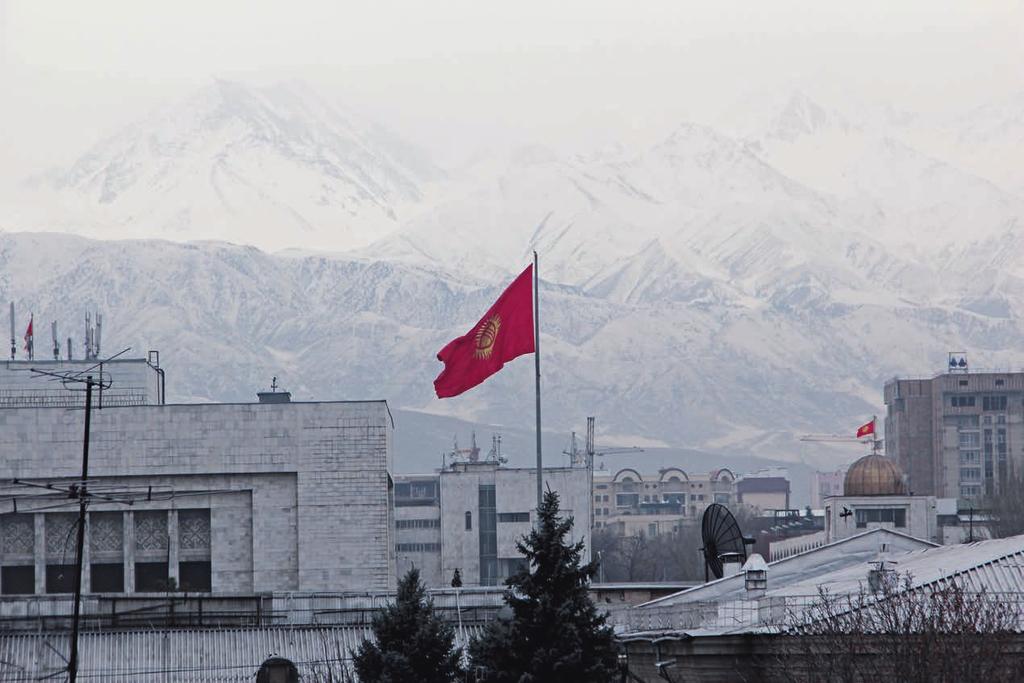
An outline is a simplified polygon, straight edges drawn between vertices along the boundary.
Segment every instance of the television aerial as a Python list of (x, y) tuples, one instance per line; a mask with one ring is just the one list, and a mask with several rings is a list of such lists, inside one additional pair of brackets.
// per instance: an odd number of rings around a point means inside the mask
[(704, 510), (702, 521), (702, 550), (705, 562), (705, 580), (709, 581), (709, 573), (714, 575), (717, 580), (724, 577), (724, 561), (735, 562), (741, 565), (748, 559), (747, 546), (755, 543), (754, 539), (744, 537), (734, 516), (724, 505), (713, 503)]

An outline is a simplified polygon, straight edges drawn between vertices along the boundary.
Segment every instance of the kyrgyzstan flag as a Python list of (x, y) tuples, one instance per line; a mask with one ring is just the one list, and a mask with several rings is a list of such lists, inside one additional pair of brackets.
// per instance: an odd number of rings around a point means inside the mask
[(858, 428), (856, 434), (856, 438), (859, 438), (875, 434), (875, 423), (874, 418), (873, 420), (863, 425)]
[(34, 337), (33, 330), (34, 315), (31, 315), (29, 323), (24, 336), (25, 346), (24, 348), (26, 352), (31, 352)]
[(531, 264), (518, 276), (470, 331), (448, 343), (436, 356), (446, 366), (434, 381), (435, 392), (439, 398), (456, 396), (478, 385), (502, 368), (505, 363), (519, 356), (535, 352), (533, 302), (533, 268)]

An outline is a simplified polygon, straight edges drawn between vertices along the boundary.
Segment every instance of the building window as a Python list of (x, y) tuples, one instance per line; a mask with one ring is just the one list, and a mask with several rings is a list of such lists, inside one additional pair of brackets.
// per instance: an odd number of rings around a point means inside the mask
[(168, 565), (166, 561), (163, 562), (136, 562), (134, 566), (135, 570), (135, 588), (137, 592), (167, 592), (170, 588), (168, 570)]
[(514, 558), (499, 558), (498, 565), (501, 579), (507, 578), (521, 572), (529, 570), (529, 563), (525, 558), (519, 557)]
[(440, 543), (400, 543), (395, 545), (396, 552), (440, 552)]
[(980, 434), (976, 431), (961, 431), (959, 434), (959, 444), (961, 448), (978, 448), (980, 445)]
[(1004, 386), (1005, 382), (1003, 379), (996, 379), (995, 382), (995, 386)]
[(46, 556), (45, 583), (47, 593), (69, 593), (74, 591), (74, 563), (77, 547), (78, 513), (51, 513), (44, 516)]
[(639, 505), (639, 494), (631, 493), (620, 493), (616, 495), (616, 507), (634, 507)]
[(46, 567), (46, 593), (73, 593), (76, 567), (76, 564), (50, 564), (48, 563)]
[(658, 527), (656, 523), (648, 524), (648, 535), (652, 537), (658, 535)]
[(960, 481), (981, 481), (981, 472), (980, 468), (960, 468)]
[(88, 527), (90, 554), (90, 591), (100, 593), (120, 593), (124, 591), (124, 515), (120, 512), (91, 512), (88, 517)]
[(970, 486), (960, 486), (960, 493), (962, 497), (969, 498), (977, 497), (980, 493), (981, 489), (980, 487)]
[(170, 589), (168, 569), (169, 545), (167, 518), (167, 512), (163, 510), (157, 511), (134, 511), (135, 557), (134, 573), (135, 579), (135, 591), (140, 592), (163, 592)]
[(1007, 408), (1007, 396), (984, 396), (982, 402), (984, 411), (1005, 411)]
[(182, 591), (193, 592), (211, 592), (212, 588), (212, 570), (210, 561), (183, 561), (179, 563), (179, 588)]
[(35, 530), (34, 515), (20, 513), (0, 515), (0, 593), (5, 594), (31, 594), (35, 592), (35, 575), (34, 560)]
[(960, 451), (960, 460), (961, 464), (976, 464), (980, 463), (980, 451)]
[(857, 528), (866, 528), (868, 523), (892, 523), (895, 528), (905, 528), (906, 524), (906, 508), (858, 508), (856, 511), (856, 524)]
[(498, 513), (497, 520), (500, 523), (521, 523), (530, 521), (530, 512), (510, 512), (508, 513)]
[(973, 407), (976, 405), (975, 396), (971, 395), (953, 395), (951, 398), (951, 407)]
[(480, 485), (478, 491), (478, 498), (479, 504), (478, 513), (480, 576), (480, 584), (486, 586), (497, 585), (499, 577), (497, 551), (497, 518), (495, 485)]
[(120, 593), (124, 592), (124, 565), (122, 561), (117, 563), (90, 563), (90, 590), (95, 593)]
[(178, 586), (180, 590), (191, 592), (212, 592), (211, 541), (211, 511), (207, 509), (184, 509), (178, 511)]
[(464, 516), (465, 520), (465, 531), (472, 531), (472, 515), (471, 511), (466, 511)]
[(440, 519), (409, 519), (407, 520), (396, 520), (396, 529), (421, 529), (440, 528)]

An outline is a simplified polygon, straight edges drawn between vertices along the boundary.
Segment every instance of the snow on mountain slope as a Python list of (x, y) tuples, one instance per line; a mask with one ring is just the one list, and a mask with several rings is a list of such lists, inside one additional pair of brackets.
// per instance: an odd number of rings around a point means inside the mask
[(95, 146), (66, 171), (52, 179), (52, 186), (66, 211), (85, 217), (83, 224), (87, 233), (108, 236), (155, 236), (181, 240), (212, 238), (243, 243), (255, 241), (267, 249), (310, 245), (322, 249), (342, 249), (363, 245), (394, 230), (403, 216), (421, 202), (426, 184), (440, 177), (439, 171), (401, 142), (350, 113), (333, 108), (301, 84), (285, 83), (264, 89), (219, 80), (189, 98), (165, 108)]
[[(434, 355), (444, 343), (469, 328), (506, 282), (459, 279), (427, 267), (342, 257), (269, 255), (253, 248), (217, 243), (180, 244), (157, 241), (95, 241), (58, 234), (0, 233), (0, 300), (14, 299), (19, 311), (34, 311), (38, 321), (57, 320), (73, 337), (84, 307), (104, 311), (106, 348), (161, 349), (171, 400), (247, 400), (275, 374), (298, 399), (385, 398), (397, 407), (491, 423), (528, 426), (532, 419), (532, 363), (517, 360), (482, 386), (457, 399), (433, 399), (431, 380), (441, 368)], [(541, 301), (545, 423), (550, 431), (563, 431), (587, 414), (597, 414), (606, 433), (681, 446), (789, 459), (800, 457), (792, 435), (809, 431), (841, 431), (879, 409), (880, 386), (887, 376), (937, 367), (946, 348), (972, 348), (974, 363), (1009, 366), (1024, 338), (1019, 320), (940, 306), (924, 307), (893, 302), (844, 304), (826, 299), (745, 299), (718, 282), (695, 283), (697, 293), (648, 291), (650, 299), (608, 298), (575, 287), (543, 283)], [(655, 250), (646, 251), (647, 264), (665, 258)]]

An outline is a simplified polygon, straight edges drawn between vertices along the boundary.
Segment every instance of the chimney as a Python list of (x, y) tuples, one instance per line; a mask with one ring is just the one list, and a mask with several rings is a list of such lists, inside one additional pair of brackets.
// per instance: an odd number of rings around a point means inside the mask
[(723, 577), (727, 577), (735, 575), (740, 572), (743, 559), (743, 554), (734, 552), (728, 552), (719, 555), (723, 568)]
[(745, 588), (749, 597), (754, 598), (763, 596), (767, 589), (767, 577), (768, 565), (760, 554), (754, 553), (750, 557), (742, 567), (744, 575)]

